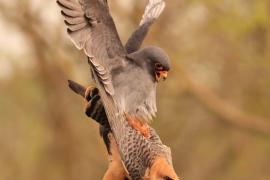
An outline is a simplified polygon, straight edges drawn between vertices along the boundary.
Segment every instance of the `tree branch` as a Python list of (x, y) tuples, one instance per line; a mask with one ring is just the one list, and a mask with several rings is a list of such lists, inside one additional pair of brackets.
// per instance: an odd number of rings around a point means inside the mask
[(188, 91), (191, 93), (204, 104), (207, 108), (211, 110), (218, 115), (224, 118), (221, 119), (231, 124), (247, 130), (256, 132), (268, 135), (270, 134), (270, 125), (269, 120), (244, 111), (240, 109), (235, 107), (231, 104), (217, 95), (211, 90), (207, 87), (193, 80), (187, 72), (182, 69), (181, 71), (183, 79), (186, 81)]

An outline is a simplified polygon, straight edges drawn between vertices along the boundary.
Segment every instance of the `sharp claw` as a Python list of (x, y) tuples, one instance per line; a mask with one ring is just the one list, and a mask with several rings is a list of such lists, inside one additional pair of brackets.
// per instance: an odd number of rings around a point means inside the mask
[(92, 97), (99, 94), (99, 92), (98, 88), (93, 88), (91, 94)]
[(90, 108), (91, 110), (91, 102), (87, 102), (89, 103), (86, 103), (84, 110), (85, 114), (89, 117), (91, 117)]
[(88, 102), (89, 101), (93, 98), (92, 97), (91, 95), (92, 89), (91, 87), (88, 87), (85, 92), (85, 98)]
[(86, 103), (85, 109), (85, 113), (88, 117), (95, 118), (94, 116), (96, 112), (96, 108), (95, 105), (96, 107), (96, 102), (98, 102), (100, 98), (100, 96), (98, 95), (96, 95), (90, 98), (92, 99), (90, 100)]

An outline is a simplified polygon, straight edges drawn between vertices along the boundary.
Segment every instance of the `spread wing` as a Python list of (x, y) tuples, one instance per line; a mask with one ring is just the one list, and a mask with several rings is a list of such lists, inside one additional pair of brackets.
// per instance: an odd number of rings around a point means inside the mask
[(84, 50), (88, 58), (92, 74), (95, 81), (105, 108), (108, 119), (110, 125), (117, 143), (121, 142), (121, 137), (126, 134), (126, 129), (122, 126), (126, 122), (124, 114), (118, 113), (119, 111), (113, 100), (114, 92), (111, 77), (111, 73), (112, 67), (117, 67), (123, 63), (126, 52), (124, 47), (122, 45), (112, 18), (110, 15), (108, 6), (106, 0), (56, 0), (62, 10), (61, 12), (64, 17), (68, 29), (68, 33), (72, 41), (77, 48)]
[(165, 6), (165, 4), (164, 0), (149, 0), (139, 26), (133, 33), (126, 43), (125, 48), (126, 49), (128, 54), (136, 51), (139, 50), (140, 47), (146, 35), (149, 30), (149, 28), (153, 23), (160, 15), (162, 13)]
[(126, 52), (121, 42), (116, 29), (115, 25), (111, 16), (110, 15), (107, 2), (106, 0), (56, 0), (62, 10), (61, 12), (64, 18), (65, 23), (67, 26), (67, 31), (69, 36), (71, 40), (78, 49), (83, 50), (88, 57), (91, 62), (93, 69), (101, 83), (104, 87), (107, 93), (113, 96), (114, 92), (111, 80), (110, 70), (114, 67), (122, 64), (123, 58), (119, 58), (124, 56)]

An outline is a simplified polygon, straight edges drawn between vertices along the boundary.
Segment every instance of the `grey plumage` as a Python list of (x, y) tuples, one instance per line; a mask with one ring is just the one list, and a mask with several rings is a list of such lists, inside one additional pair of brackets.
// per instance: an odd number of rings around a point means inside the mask
[(117, 69), (118, 73), (113, 71), (114, 76), (113, 79), (113, 84), (115, 88), (115, 95), (114, 99), (119, 108), (120, 113), (125, 112), (132, 116), (135, 116), (143, 121), (150, 122), (153, 116), (155, 116), (157, 110), (156, 105), (156, 82), (154, 74), (155, 74), (155, 63), (162, 63), (164, 67), (168, 70), (170, 69), (170, 63), (169, 58), (165, 52), (161, 49), (153, 46), (149, 46), (126, 56), (129, 60), (124, 68)]
[(156, 18), (160, 17), (159, 16), (162, 12), (165, 6), (165, 2), (162, 0), (149, 0), (139, 26), (132, 34), (130, 38), (128, 40), (125, 46), (125, 48), (128, 54), (136, 51), (139, 50), (140, 47), (144, 39), (148, 32), (151, 25), (152, 25)]
[[(96, 81), (99, 81), (105, 90), (112, 98), (117, 107), (117, 113), (127, 113), (132, 116), (136, 116), (140, 120), (149, 122), (156, 113), (156, 84), (153, 70), (154, 62), (165, 62), (169, 59), (165, 52), (159, 48), (153, 47), (148, 47), (140, 51), (135, 52), (138, 58), (131, 61), (126, 58), (127, 53), (120, 40), (112, 18), (109, 13), (106, 1), (102, 0), (57, 0), (60, 6), (68, 28), (68, 33), (71, 39), (77, 48), (84, 50), (92, 66), (92, 71), (97, 77)], [(164, 7), (164, 2), (151, 0), (149, 6), (147, 6), (146, 11), (141, 22), (141, 28), (154, 20), (156, 16), (160, 14)], [(138, 61), (144, 62), (145, 66), (139, 66)], [(133, 50), (138, 49), (137, 45)]]
[[(155, 70), (150, 68), (153, 67), (154, 67), (155, 63), (159, 63), (162, 64), (162, 65), (166, 71), (169, 71), (171, 67), (170, 59), (169, 57), (164, 50), (158, 47), (152, 46), (148, 46), (144, 48), (133, 53), (128, 54), (127, 56), (128, 58), (133, 60), (134, 61), (140, 66), (142, 67), (142, 66), (146, 65), (148, 66), (143, 68), (147, 68), (149, 70)], [(149, 72), (152, 73), (154, 72)]]
[(118, 66), (124, 62), (122, 58), (125, 54), (125, 50), (121, 43), (113, 21), (109, 13), (108, 8), (106, 1), (102, 0), (56, 0), (62, 10), (61, 12), (64, 17), (67, 27), (67, 31), (71, 40), (78, 49), (83, 50), (90, 60), (93, 66), (94, 71), (100, 79), (102, 84), (107, 92), (112, 95), (114, 94), (114, 89), (112, 85), (110, 72), (113, 67)]
[(144, 39), (148, 32), (150, 27), (153, 22), (154, 21), (150, 21), (140, 26), (133, 32), (131, 36), (128, 40), (125, 46), (125, 48), (128, 54), (132, 53), (138, 50), (141, 46)]

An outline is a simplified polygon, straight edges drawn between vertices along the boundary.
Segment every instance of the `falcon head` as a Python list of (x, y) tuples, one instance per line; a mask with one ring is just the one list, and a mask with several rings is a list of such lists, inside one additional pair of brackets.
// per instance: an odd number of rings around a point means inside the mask
[(170, 61), (169, 57), (164, 50), (158, 47), (154, 46), (148, 46), (146, 47), (133, 53), (127, 55), (127, 58), (132, 59), (135, 63), (144, 69), (146, 69), (153, 77), (156, 82), (158, 82), (162, 79), (164, 80), (167, 78), (168, 72), (170, 69)]

